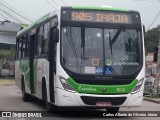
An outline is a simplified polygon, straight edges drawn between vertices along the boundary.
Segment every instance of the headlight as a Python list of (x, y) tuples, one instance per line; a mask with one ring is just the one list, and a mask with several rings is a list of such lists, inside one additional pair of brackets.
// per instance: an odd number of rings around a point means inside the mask
[(134, 88), (131, 92), (131, 94), (134, 94), (140, 91), (141, 87), (143, 84), (144, 78), (143, 78), (141, 79), (140, 79), (136, 86)]
[(67, 91), (75, 93), (76, 92), (70, 84), (68, 83), (67, 79), (63, 78), (65, 77), (59, 76), (59, 78), (64, 89)]

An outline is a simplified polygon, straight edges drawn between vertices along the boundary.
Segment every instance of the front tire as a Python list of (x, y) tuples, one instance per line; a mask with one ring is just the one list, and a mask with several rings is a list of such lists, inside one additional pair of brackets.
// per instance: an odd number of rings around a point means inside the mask
[(107, 113), (115, 114), (118, 113), (119, 109), (119, 107), (109, 107), (107, 108), (106, 109)]

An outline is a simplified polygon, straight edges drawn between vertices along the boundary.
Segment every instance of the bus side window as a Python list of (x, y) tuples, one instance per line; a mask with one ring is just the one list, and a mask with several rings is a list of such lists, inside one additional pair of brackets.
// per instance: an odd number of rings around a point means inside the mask
[(21, 51), (22, 39), (20, 37), (19, 42), (19, 46), (18, 57), (20, 60), (21, 56)]
[(49, 34), (50, 30), (49, 32), (50, 28), (50, 23), (46, 23), (44, 26), (44, 38), (42, 42), (42, 54), (48, 54), (48, 50), (49, 46), (48, 47), (49, 39)]
[(23, 40), (23, 36), (21, 39), (21, 58), (23, 58), (23, 50), (24, 52), (23, 48), (24, 46), (23, 45), (24, 41)]
[(27, 55), (29, 58), (30, 54), (30, 49), (29, 51), (30, 47), (30, 33), (28, 33), (27, 36)]
[(44, 38), (44, 27), (42, 25), (38, 30), (38, 37), (37, 44), (37, 48), (36, 52), (38, 56), (40, 56), (42, 52), (42, 41)]
[(25, 37), (25, 45), (26, 43), (25, 48), (25, 57), (28, 57), (28, 34), (26, 34)]
[(23, 36), (23, 40), (22, 51), (22, 57), (25, 57), (25, 53), (26, 49), (25, 51), (26, 47), (26, 36)]
[(19, 49), (19, 39), (17, 39), (16, 42), (16, 53), (15, 58), (18, 59)]

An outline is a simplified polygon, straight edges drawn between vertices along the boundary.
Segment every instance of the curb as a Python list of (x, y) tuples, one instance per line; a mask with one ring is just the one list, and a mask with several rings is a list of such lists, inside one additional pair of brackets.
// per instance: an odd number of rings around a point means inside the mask
[(156, 98), (147, 98), (145, 97), (142, 99), (148, 101), (153, 102), (159, 104), (160, 104), (160, 98), (154, 99)]

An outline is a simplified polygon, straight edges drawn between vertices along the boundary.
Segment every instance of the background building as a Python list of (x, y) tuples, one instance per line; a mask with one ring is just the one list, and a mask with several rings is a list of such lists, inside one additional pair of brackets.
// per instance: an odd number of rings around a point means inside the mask
[(16, 38), (17, 32), (21, 29), (21, 25), (13, 22), (7, 21), (0, 21), (0, 75), (3, 76), (14, 75), (14, 58), (15, 50)]

